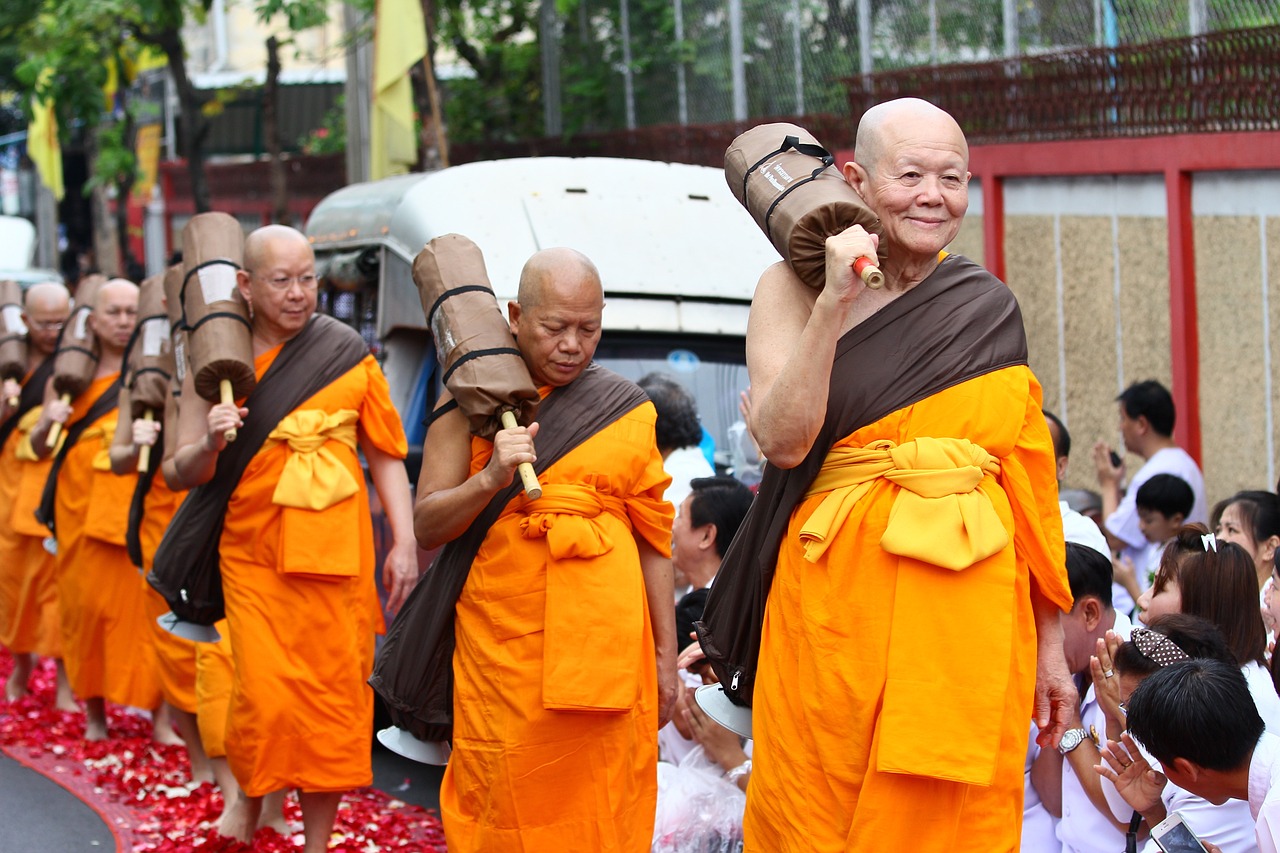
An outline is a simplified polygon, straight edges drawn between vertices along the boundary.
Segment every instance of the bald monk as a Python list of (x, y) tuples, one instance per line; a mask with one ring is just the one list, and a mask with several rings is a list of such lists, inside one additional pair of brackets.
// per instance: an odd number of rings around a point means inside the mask
[(757, 499), (710, 594), (701, 640), (722, 680), (737, 689), (752, 672), (741, 662), (726, 662), (716, 641), (748, 615), (722, 612), (724, 598), (745, 565), (764, 577), (768, 591), (753, 693), (753, 765), (744, 824), (746, 849), (755, 851), (1016, 850), (1019, 844), (1027, 720), (1035, 714), (1044, 747), (1056, 745), (1076, 693), (1063, 665), (1058, 612), (1070, 609), (1052, 445), (1041, 409), (1041, 388), (1026, 364), (1025, 334), (1016, 301), (1003, 284), (968, 259), (944, 251), (959, 229), (967, 207), (968, 148), (953, 117), (922, 100), (904, 99), (878, 105), (864, 114), (844, 177), (880, 218), (887, 250), (884, 289), (868, 290), (851, 268), (858, 257), (876, 257), (878, 239), (856, 226), (827, 240), (825, 288), (808, 289), (785, 264), (769, 267), (757, 285), (748, 326), (747, 356), (752, 402), (751, 430), (769, 464)]
[(101, 350), (95, 376), (89, 387), (69, 404), (62, 402), (49, 379), (42, 414), (29, 435), (37, 455), (49, 455), (46, 438), (54, 422), (68, 427), (51, 473), (54, 531), (57, 542), (56, 576), (63, 650), (71, 688), (85, 702), (87, 741), (108, 737), (105, 702), (153, 710), (161, 704), (153, 647), (149, 639), (144, 594), (125, 547), (125, 524), (136, 475), (117, 476), (110, 470), (109, 449), (116, 425), (121, 363), (137, 318), (138, 286), (123, 279), (113, 279), (98, 287), (88, 321)]
[[(61, 660), (53, 555), (43, 545), (50, 532), (33, 517), (52, 462), (38, 459), (27, 437), (40, 415), (45, 384), (53, 366), (51, 357), (70, 311), (70, 293), (60, 282), (34, 284), (24, 292), (22, 319), (28, 330), (28, 370), (21, 387), (7, 380), (0, 404), (0, 495), (0, 643), (13, 654), (14, 666), (6, 685), (6, 696), (11, 702), (26, 696), (35, 655), (57, 658), (57, 708), (66, 711), (77, 711)], [(20, 400), (11, 410), (7, 402), (12, 395)]]
[(651, 843), (656, 795), (657, 729), (666, 722), (674, 699), (676, 649), (670, 552), (672, 508), (661, 496), (669, 482), (655, 443), (655, 410), (636, 386), (591, 362), (600, 337), (603, 292), (596, 266), (575, 250), (551, 249), (534, 254), (522, 271), (517, 300), (508, 306), (510, 329), (542, 395), (544, 412), (560, 397), (560, 419), (499, 431), (492, 442), (470, 436), (467, 419), (446, 393), (428, 429), (414, 517), (419, 543), (429, 550), (461, 537), (492, 499), (512, 483), (517, 464), (534, 461), (538, 430), (569, 429), (566, 420), (587, 422), (593, 434), (540, 473), (544, 495), (535, 502), (516, 495), (487, 530), (456, 605), (452, 753), (441, 789), (441, 811), (449, 849), (472, 851), (646, 851)]
[[(357, 453), (361, 449), (391, 527), (394, 542), (383, 570), (391, 609), (397, 608), (418, 576), (411, 499), (403, 462), (407, 443), (382, 372), (357, 333), (331, 318), (316, 315), (317, 283), (311, 247), (303, 234), (285, 226), (266, 226), (248, 236), (237, 287), (251, 307), (257, 389), (244, 405), (214, 405), (197, 397), (191, 373), (184, 381), (175, 466), (179, 485), (194, 489), (177, 513), (155, 558), (159, 566), (187, 515), (203, 509), (198, 497), (223, 486), (232, 490), (221, 508), (220, 564), (235, 670), (225, 741), (230, 766), (243, 791), (222, 821), (222, 832), (248, 843), (261, 814), (263, 795), (286, 788), (298, 788), (308, 853), (324, 851), (343, 791), (371, 784), (372, 693), (365, 683), (371, 671), (375, 632), (381, 628), (368, 497)], [(224, 434), (239, 429), (238, 441), (229, 445)], [(308, 391), (294, 404), (289, 394)]]

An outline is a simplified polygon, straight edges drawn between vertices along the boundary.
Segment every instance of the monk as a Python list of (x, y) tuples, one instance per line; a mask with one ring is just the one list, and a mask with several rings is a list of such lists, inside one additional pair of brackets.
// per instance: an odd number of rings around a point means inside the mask
[[(372, 669), (375, 632), (381, 628), (367, 490), (356, 449), (361, 450), (391, 526), (393, 543), (382, 574), (389, 591), (388, 607), (397, 609), (418, 576), (411, 499), (403, 461), (407, 442), (383, 374), (356, 331), (330, 318), (315, 315), (318, 283), (313, 252), (304, 234), (284, 226), (265, 226), (247, 237), (237, 287), (251, 307), (257, 389), (245, 404), (214, 405), (196, 396), (191, 372), (184, 381), (175, 466), (179, 486), (195, 489), (179, 509), (155, 558), (159, 565), (187, 513), (201, 510), (200, 496), (221, 485), (232, 490), (221, 508), (220, 567), (235, 670), (225, 735), (228, 762), (243, 792), (223, 818), (221, 831), (247, 844), (257, 824), (264, 795), (287, 788), (299, 789), (307, 853), (325, 851), (343, 791), (371, 784), (372, 692), (365, 683)], [(236, 458), (244, 465), (234, 483), (222, 483)], [(231, 428), (240, 432), (233, 445), (224, 437)], [(264, 431), (255, 448), (250, 434), (256, 429)]]
[[(155, 644), (158, 674), (166, 709), (189, 756), (193, 782), (214, 782), (222, 792), (225, 805), (235, 804), (241, 792), (226, 758), (225, 735), (227, 705), (231, 690), (233, 669), (227, 623), (222, 619), (217, 643), (196, 643), (163, 629), (157, 619), (170, 609), (164, 599), (142, 579), (138, 580), (145, 588), (152, 640)], [(164, 455), (159, 473), (139, 475), (137, 488), (142, 491), (140, 512), (130, 512), (130, 535), (136, 536), (144, 576), (153, 568), (155, 553), (170, 521), (186, 496), (186, 490), (169, 486), (177, 480), (172, 441), (162, 442), (162, 431), (176, 433), (178, 405), (171, 386), (162, 418), (121, 418), (110, 453), (113, 470), (121, 474), (138, 469), (141, 447), (153, 447), (153, 456)], [(258, 826), (269, 826), (286, 835), (288, 828), (282, 812), (283, 790), (266, 797)], [(122, 409), (128, 409), (122, 394)]]
[[(61, 659), (53, 556), (43, 545), (50, 532), (33, 517), (52, 462), (38, 460), (27, 437), (40, 416), (44, 386), (52, 366), (51, 357), (70, 311), (70, 294), (62, 283), (46, 282), (33, 285), (24, 292), (22, 319), (28, 330), (28, 370), (21, 387), (7, 381), (0, 402), (5, 414), (0, 420), (0, 566), (0, 643), (10, 650), (15, 664), (6, 685), (6, 697), (12, 702), (26, 696), (36, 654), (57, 659), (57, 708), (66, 711), (77, 711)], [(7, 403), (11, 396), (19, 398), (19, 405), (9, 410)]]
[[(63, 652), (72, 689), (85, 703), (87, 741), (108, 737), (105, 702), (154, 710), (161, 704), (153, 647), (149, 639), (144, 593), (125, 547), (125, 526), (136, 475), (118, 476), (110, 471), (109, 450), (116, 426), (120, 373), (124, 352), (136, 324), (138, 287), (125, 279), (113, 279), (98, 287), (88, 320), (101, 350), (95, 376), (89, 387), (69, 404), (59, 399), (50, 378), (41, 416), (29, 435), (36, 454), (48, 456), (47, 434), (55, 422), (68, 427), (52, 477), (56, 491), (53, 518), (57, 545), (56, 574)], [(165, 738), (162, 725), (156, 731)]]
[[(753, 694), (753, 765), (744, 824), (746, 849), (755, 851), (1016, 850), (1019, 844), (1027, 720), (1034, 714), (1044, 746), (1056, 745), (1076, 691), (1063, 666), (1058, 612), (1070, 610), (1052, 445), (1041, 409), (1041, 387), (1027, 366), (1025, 334), (1017, 304), (1005, 286), (976, 264), (944, 250), (959, 230), (967, 206), (968, 148), (953, 117), (920, 99), (883, 102), (864, 114), (844, 177), (882, 221), (880, 240), (856, 226), (826, 241), (826, 286), (811, 290), (783, 263), (765, 270), (756, 290), (748, 325), (747, 356), (752, 402), (751, 430), (769, 464), (759, 496), (711, 593), (700, 639), (715, 663), (719, 603), (733, 587), (734, 567), (758, 561), (768, 589)], [(858, 257), (875, 258), (883, 241), (885, 287), (868, 290), (852, 269)], [(750, 671), (724, 667), (720, 677), (734, 690)], [(771, 515), (780, 520), (771, 546), (758, 538)]]
[[(508, 306), (509, 325), (547, 408), (555, 399), (577, 400), (570, 416), (592, 424), (593, 434), (539, 474), (544, 496), (532, 502), (521, 495), (510, 501), (484, 537), (456, 606), (452, 754), (441, 787), (441, 811), (449, 849), (473, 851), (645, 851), (651, 844), (656, 796), (657, 729), (668, 719), (675, 694), (675, 642), (670, 555), (672, 509), (661, 497), (669, 482), (655, 440), (655, 409), (635, 386), (591, 362), (600, 337), (603, 290), (594, 264), (569, 248), (535, 253), (521, 272), (517, 301)], [(496, 494), (512, 483), (518, 463), (534, 461), (539, 424), (498, 431), (492, 442), (470, 436), (467, 419), (446, 392), (428, 429), (414, 517), (419, 543), (429, 550), (461, 536)], [(607, 394), (626, 395), (611, 420), (601, 417)]]

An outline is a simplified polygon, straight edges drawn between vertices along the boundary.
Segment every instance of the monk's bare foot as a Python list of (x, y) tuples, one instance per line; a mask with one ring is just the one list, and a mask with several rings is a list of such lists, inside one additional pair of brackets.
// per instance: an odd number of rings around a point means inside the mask
[(8, 701), (13, 702), (20, 700), (28, 695), (28, 684), (33, 666), (33, 656), (29, 653), (14, 653), (13, 658), (13, 669), (6, 683), (5, 695)]
[(283, 813), (284, 803), (287, 791), (283, 789), (265, 795), (262, 799), (262, 810), (259, 817), (257, 828), (270, 828), (282, 835), (287, 836), (291, 835), (293, 831)]
[(86, 741), (99, 741), (107, 739), (108, 733), (105, 709), (105, 700), (100, 697), (85, 699), (85, 709), (86, 719), (84, 736)]
[(55, 708), (59, 711), (69, 713), (76, 713), (80, 711), (80, 707), (76, 701), (68, 679), (63, 661), (59, 658), (56, 662), (56, 695)]
[(179, 746), (185, 745), (183, 739), (174, 729), (172, 713), (168, 704), (163, 702), (152, 712), (153, 726), (152, 740), (157, 744)]
[(240, 793), (234, 801), (226, 806), (218, 824), (218, 833), (223, 836), (235, 839), (244, 844), (249, 844), (256, 829), (261, 811), (261, 798), (249, 798)]

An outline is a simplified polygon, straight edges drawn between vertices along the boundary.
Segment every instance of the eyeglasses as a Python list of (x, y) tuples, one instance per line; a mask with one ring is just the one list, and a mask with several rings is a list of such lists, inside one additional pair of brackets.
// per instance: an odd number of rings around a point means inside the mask
[(313, 291), (317, 289), (319, 280), (317, 275), (313, 273), (308, 273), (303, 275), (293, 276), (287, 276), (279, 275), (264, 279), (273, 290), (280, 291), (287, 291), (295, 282), (305, 291)]

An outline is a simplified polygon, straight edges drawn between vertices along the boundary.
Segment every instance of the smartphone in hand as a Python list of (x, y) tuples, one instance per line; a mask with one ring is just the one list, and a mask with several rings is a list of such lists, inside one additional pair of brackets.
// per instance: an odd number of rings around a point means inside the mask
[(1206, 849), (1178, 812), (1173, 812), (1151, 830), (1151, 837), (1164, 853), (1207, 853)]
[(1119, 454), (1114, 450), (1110, 450), (1109, 453), (1110, 461), (1113, 467), (1117, 468), (1121, 467), (1123, 461)]

